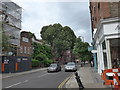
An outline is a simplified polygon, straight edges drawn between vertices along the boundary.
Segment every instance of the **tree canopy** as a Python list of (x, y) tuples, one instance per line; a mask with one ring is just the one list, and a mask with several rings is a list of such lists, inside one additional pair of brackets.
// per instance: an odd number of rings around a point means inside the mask
[(57, 54), (58, 56), (62, 56), (62, 52), (63, 52), (67, 50), (72, 50), (75, 42), (76, 37), (73, 31), (70, 27), (67, 26), (63, 27), (62, 25), (58, 24), (53, 24), (55, 25), (44, 26), (41, 31), (41, 33), (40, 31), (42, 39), (46, 41), (47, 43), (51, 45), (51, 46)]
[(38, 60), (39, 62), (39, 64), (44, 64), (45, 66), (48, 65), (54, 61), (51, 60), (53, 56), (52, 53), (51, 49), (52, 51), (51, 47), (48, 46), (43, 44), (33, 43), (32, 44), (34, 48), (32, 56), (33, 61)]
[(80, 60), (84, 61), (89, 60), (91, 60), (92, 56), (91, 52), (88, 51), (88, 46), (90, 45), (86, 42), (82, 42), (80, 38), (76, 38), (76, 42), (73, 49), (73, 53), (77, 56), (78, 56)]

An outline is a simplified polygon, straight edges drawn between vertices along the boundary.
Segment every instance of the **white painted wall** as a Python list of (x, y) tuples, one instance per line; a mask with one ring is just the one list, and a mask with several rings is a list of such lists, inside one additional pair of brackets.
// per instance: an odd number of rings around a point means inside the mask
[(107, 23), (103, 25), (104, 29), (104, 33), (105, 35), (116, 34), (120, 33), (120, 30), (119, 32), (117, 26), (120, 24), (118, 22), (114, 22), (112, 23)]

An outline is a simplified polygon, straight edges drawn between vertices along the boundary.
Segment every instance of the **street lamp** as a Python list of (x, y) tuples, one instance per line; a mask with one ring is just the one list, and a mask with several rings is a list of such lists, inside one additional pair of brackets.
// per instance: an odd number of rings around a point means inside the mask
[(83, 36), (79, 36), (79, 39), (80, 37), (83, 42), (84, 42), (84, 37)]

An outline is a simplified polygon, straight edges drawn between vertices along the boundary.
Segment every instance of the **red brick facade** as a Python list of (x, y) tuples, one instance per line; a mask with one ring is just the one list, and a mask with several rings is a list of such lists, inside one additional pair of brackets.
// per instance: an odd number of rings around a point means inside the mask
[(27, 57), (31, 56), (31, 55), (33, 51), (32, 42), (32, 37), (30, 33), (31, 32), (22, 31), (24, 32), (21, 32), (20, 38), (21, 36), (20, 41), (20, 46), (18, 54), (19, 52), (19, 56), (29, 56)]
[(91, 16), (92, 26), (93, 30), (95, 27), (96, 29), (100, 19), (104, 19), (114, 17), (119, 17), (119, 12), (120, 14), (119, 9), (120, 11), (120, 5), (119, 7), (120, 3), (118, 2), (90, 2), (90, 8)]

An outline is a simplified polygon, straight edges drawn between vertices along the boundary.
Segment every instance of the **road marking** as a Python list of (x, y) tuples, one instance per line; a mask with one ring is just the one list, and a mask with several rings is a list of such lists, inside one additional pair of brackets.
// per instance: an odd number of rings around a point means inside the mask
[(63, 88), (63, 87), (67, 81), (71, 78), (73, 74), (72, 74), (64, 80), (58, 87), (59, 88)]
[(47, 73), (45, 74), (44, 74), (40, 76), (38, 76), (38, 78), (42, 77), (46, 75), (48, 75), (48, 73)]
[(26, 80), (22, 83), (25, 83), (29, 81), (30, 80)]
[(9, 88), (20, 84), (23, 82), (19, 82), (19, 83), (14, 84), (7, 87), (4, 88)]
[(4, 88), (9, 88), (20, 84), (28, 82), (30, 80), (25, 80), (24, 82), (20, 82), (9, 86), (7, 87)]

